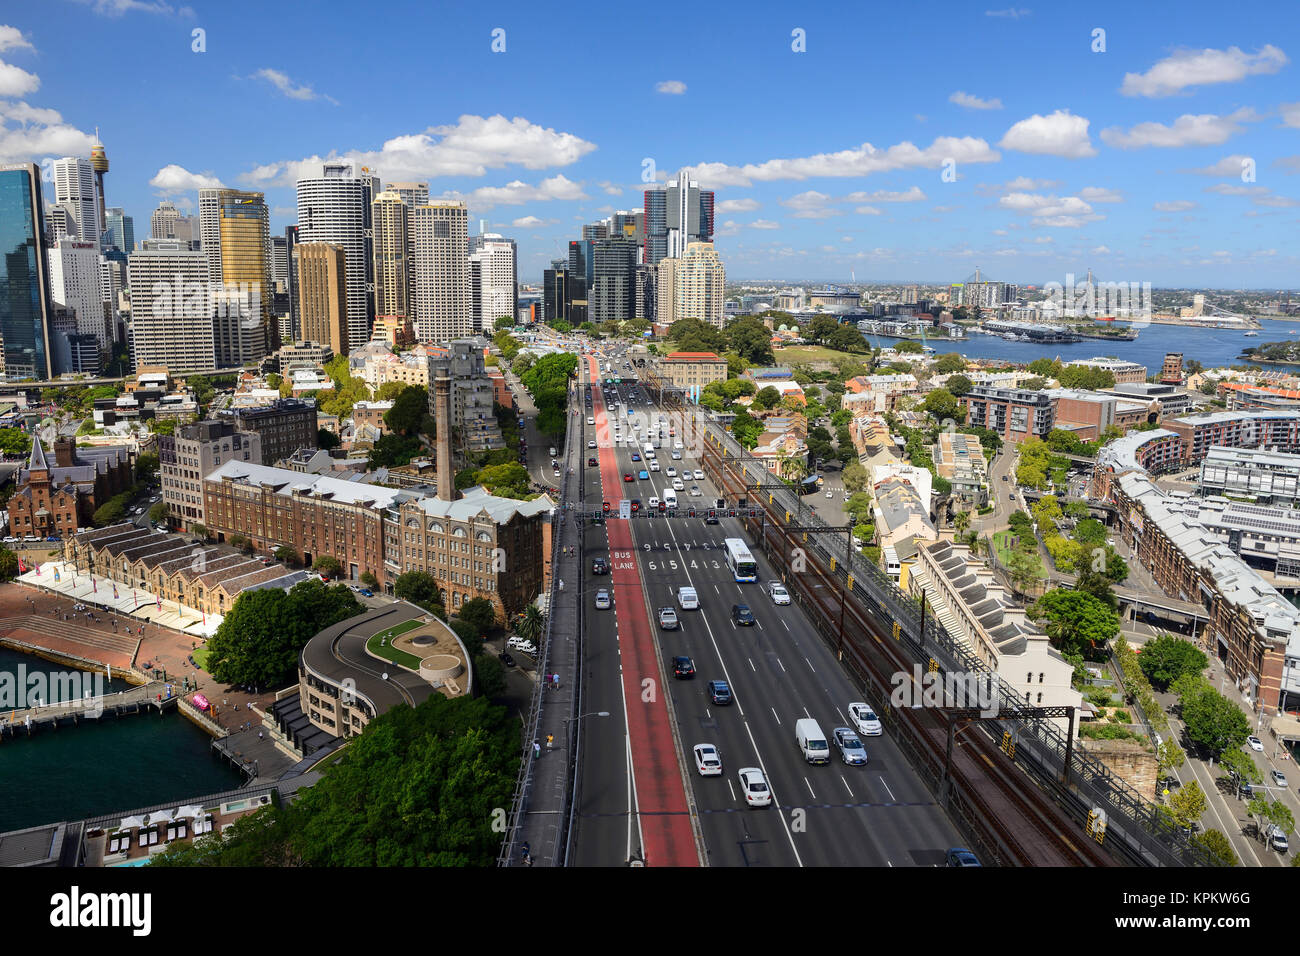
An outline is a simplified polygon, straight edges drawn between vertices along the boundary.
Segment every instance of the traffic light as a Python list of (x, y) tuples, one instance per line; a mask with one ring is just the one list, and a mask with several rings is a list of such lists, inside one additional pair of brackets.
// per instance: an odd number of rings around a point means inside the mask
[(711, 519), (716, 518), (716, 513), (713, 509), (708, 512), (708, 517)]
[(894, 621), (892, 627), (892, 635), (895, 640), (901, 640), (901, 627), (899, 621)]

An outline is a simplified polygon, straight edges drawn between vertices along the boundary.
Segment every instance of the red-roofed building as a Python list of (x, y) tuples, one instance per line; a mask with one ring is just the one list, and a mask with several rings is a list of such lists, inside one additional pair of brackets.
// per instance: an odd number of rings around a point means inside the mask
[(702, 388), (715, 381), (725, 381), (727, 377), (727, 361), (712, 352), (673, 352), (660, 363), (662, 369), (674, 386), (681, 388)]

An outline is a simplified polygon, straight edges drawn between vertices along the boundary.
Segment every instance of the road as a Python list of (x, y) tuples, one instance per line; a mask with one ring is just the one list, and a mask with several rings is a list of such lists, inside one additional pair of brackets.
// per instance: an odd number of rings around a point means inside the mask
[[(638, 795), (631, 792), (627, 747), (620, 747), (620, 706), (612, 689), (618, 680), (619, 654), (628, 667), (628, 641), (643, 649), (649, 636), (656, 656), (653, 674), (637, 661), (641, 695), (666, 689), (678, 762), (684, 764), (708, 865), (720, 866), (783, 866), (838, 865), (906, 866), (943, 864), (946, 849), (964, 842), (887, 735), (866, 739), (869, 766), (807, 765), (794, 742), (794, 721), (811, 716), (829, 736), (835, 727), (848, 725), (845, 706), (861, 697), (797, 605), (774, 607), (763, 588), (773, 571), (758, 555), (760, 583), (737, 584), (725, 564), (721, 540), (743, 535), (734, 518), (706, 526), (702, 511), (717, 492), (707, 481), (690, 480), (704, 492), (699, 498), (681, 497), (680, 515), (694, 504), (702, 510), (697, 518), (640, 517), (606, 527), (629, 526), (642, 590), (644, 633), (630, 638), (626, 616), (594, 614), (589, 631), (585, 711), (610, 710), (612, 717), (584, 722), (586, 763), (581, 784), (577, 835), (578, 863), (614, 865), (626, 860), (630, 813)], [(671, 482), (667, 467), (700, 466), (689, 454), (675, 462), (665, 450), (661, 471), (635, 478), (645, 463), (631, 461), (632, 447), (612, 448), (612, 436), (596, 414), (600, 468), (588, 468), (586, 502), (591, 509), (608, 499), (615, 510), (619, 497), (659, 498)], [(763, 769), (776, 801), (772, 808), (747, 810), (739, 797), (736, 770), (749, 765)], [(677, 587), (692, 584), (701, 596), (701, 610), (681, 613), (681, 630), (661, 632), (653, 622), (655, 608), (674, 604)], [(723, 756), (724, 776), (703, 779), (696, 774), (690, 748), (700, 742), (715, 743)], [(736, 697), (733, 707), (714, 707), (705, 691), (710, 679), (727, 679)], [(677, 653), (692, 657), (698, 674), (694, 680), (672, 680), (668, 664)], [(588, 529), (584, 565), (604, 553), (608, 538), (599, 526)], [(752, 628), (735, 628), (730, 615), (733, 603), (748, 603), (759, 622)], [(616, 603), (622, 606), (632, 582), (615, 580)], [(587, 590), (609, 585), (609, 578), (590, 577)], [(614, 401), (626, 401), (632, 386), (623, 385)], [(626, 697), (628, 708), (641, 706), (638, 697)], [(615, 576), (624, 557), (615, 553)]]

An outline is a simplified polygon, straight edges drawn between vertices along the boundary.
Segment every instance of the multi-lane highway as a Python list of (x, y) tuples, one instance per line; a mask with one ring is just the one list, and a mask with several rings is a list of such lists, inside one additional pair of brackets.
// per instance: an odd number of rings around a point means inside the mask
[[(584, 423), (583, 444), (595, 439), (597, 466), (585, 468), (584, 506), (594, 512), (607, 500), (616, 514), (620, 497), (640, 498), (643, 510), (630, 521), (587, 527), (584, 560), (588, 603), (599, 587), (613, 587), (616, 605), (614, 612), (589, 611), (584, 711), (612, 714), (584, 722), (584, 767), (579, 789), (576, 864), (616, 865), (634, 855), (652, 815), (644, 791), (653, 780), (657, 807), (678, 787), (696, 810), (696, 827), (671, 831), (679, 842), (692, 833), (706, 865), (744, 866), (855, 865), (899, 866), (943, 864), (947, 848), (964, 842), (887, 735), (863, 738), (870, 758), (867, 767), (846, 766), (834, 752), (830, 765), (807, 765), (795, 742), (795, 721), (812, 716), (829, 737), (836, 727), (849, 726), (847, 705), (862, 698), (797, 605), (774, 606), (765, 589), (774, 574), (758, 552), (759, 583), (736, 583), (724, 560), (723, 538), (745, 536), (734, 518), (710, 526), (702, 519), (717, 492), (705, 479), (682, 482), (700, 487), (700, 497), (679, 492), (679, 516), (694, 505), (698, 517), (647, 517), (648, 503), (672, 485), (666, 469), (700, 468), (687, 442), (681, 460), (671, 459), (672, 436), (659, 451), (661, 471), (649, 471), (641, 449), (628, 444), (631, 421), (641, 421), (641, 435), (665, 413), (645, 405), (645, 389), (624, 383), (608, 399), (596, 385), (590, 412), (581, 404), (575, 421)], [(747, 809), (735, 774), (742, 766), (762, 768), (775, 800), (770, 808)], [(700, 596), (700, 610), (681, 611), (679, 631), (659, 630), (655, 610), (676, 604), (677, 589), (692, 585)], [(697, 775), (691, 750), (696, 743), (713, 743), (721, 753), (725, 771), (720, 778)], [(734, 693), (734, 705), (714, 706), (706, 691), (712, 679), (726, 680)], [(671, 658), (680, 654), (693, 658), (697, 676), (686, 681), (672, 678)], [(667, 740), (644, 727), (665, 703), (672, 734)], [(758, 620), (755, 627), (736, 627), (730, 611), (738, 603), (749, 605)], [(615, 446), (612, 407), (621, 401), (634, 412), (623, 416), (622, 442)], [(611, 558), (613, 576), (591, 575), (592, 557)], [(664, 863), (648, 853), (649, 865)]]

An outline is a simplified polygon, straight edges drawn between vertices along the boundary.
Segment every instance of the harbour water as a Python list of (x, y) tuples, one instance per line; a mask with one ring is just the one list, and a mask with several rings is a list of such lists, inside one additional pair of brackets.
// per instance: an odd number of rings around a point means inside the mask
[[(210, 750), (210, 736), (172, 710), (164, 715), (149, 713), (40, 731), (29, 738), (21, 733), (0, 742), (0, 832), (171, 801), (240, 786), (244, 777)], [(21, 664), (28, 674), (60, 672), (62, 665), (0, 647), (0, 671), (16, 675)], [(113, 691), (130, 686), (115, 679), (106, 689)]]
[[(1158, 373), (1167, 352), (1181, 352), (1185, 360), (1196, 359), (1207, 368), (1247, 364), (1239, 355), (1243, 349), (1263, 343), (1293, 340), (1300, 341), (1300, 317), (1282, 320), (1264, 319), (1256, 337), (1245, 336), (1241, 330), (1195, 328), (1177, 325), (1152, 324), (1141, 328), (1135, 341), (1112, 341), (1089, 339), (1076, 343), (1042, 345), (1007, 340), (991, 335), (977, 333), (959, 341), (940, 339), (925, 342), (940, 354), (956, 351), (970, 358), (1003, 359), (1010, 362), (1027, 363), (1042, 357), (1059, 358), (1063, 361), (1108, 355), (1136, 362), (1145, 366), (1150, 374)], [(900, 340), (888, 336), (866, 335), (868, 342), (875, 346), (889, 346)], [(1261, 366), (1283, 368), (1290, 366)]]

